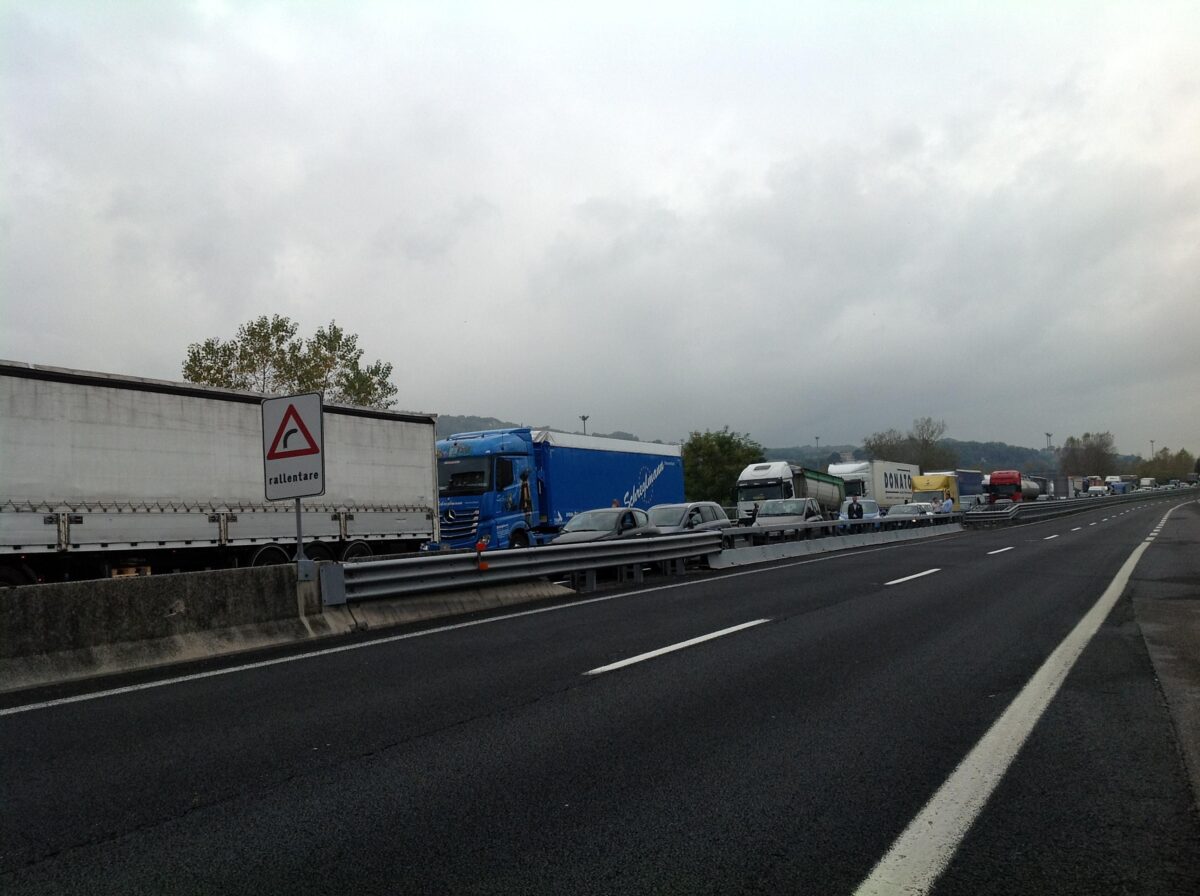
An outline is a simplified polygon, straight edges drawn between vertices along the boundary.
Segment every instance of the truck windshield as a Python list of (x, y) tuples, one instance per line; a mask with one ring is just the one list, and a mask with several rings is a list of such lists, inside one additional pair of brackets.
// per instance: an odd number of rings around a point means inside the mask
[(739, 503), (746, 502), (758, 502), (770, 499), (783, 498), (782, 482), (778, 480), (768, 482), (756, 483), (739, 483), (737, 489), (737, 499)]
[(491, 483), (490, 469), (491, 465), (491, 458), (477, 458), (467, 457), (438, 460), (439, 495), (456, 495), (481, 494), (489, 490)]
[(865, 494), (864, 489), (864, 480), (858, 479), (845, 479), (845, 493), (846, 497), (858, 496), (861, 497)]

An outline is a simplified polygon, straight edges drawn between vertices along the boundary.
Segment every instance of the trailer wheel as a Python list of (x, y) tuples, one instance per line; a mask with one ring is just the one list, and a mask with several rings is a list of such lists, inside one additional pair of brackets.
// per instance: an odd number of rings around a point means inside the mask
[(352, 541), (344, 547), (341, 557), (342, 561), (348, 561), (365, 560), (373, 555), (370, 545), (364, 541)]
[(290, 553), (278, 544), (269, 544), (263, 546), (256, 551), (250, 564), (255, 567), (261, 567), (288, 564), (292, 559)]
[(325, 561), (332, 561), (335, 559), (334, 552), (329, 545), (322, 542), (312, 542), (304, 546), (305, 555), (309, 560), (322, 562)]

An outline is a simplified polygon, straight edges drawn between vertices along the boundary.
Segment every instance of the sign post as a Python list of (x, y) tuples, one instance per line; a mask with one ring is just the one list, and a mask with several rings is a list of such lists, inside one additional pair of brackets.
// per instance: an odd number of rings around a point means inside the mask
[(304, 556), (300, 498), (323, 495), (325, 491), (325, 457), (323, 449), (323, 407), (321, 393), (308, 393), (262, 400), (265, 496), (268, 501), (295, 500), (297, 543), (296, 559), (299, 581), (311, 581), (315, 575), (314, 564)]

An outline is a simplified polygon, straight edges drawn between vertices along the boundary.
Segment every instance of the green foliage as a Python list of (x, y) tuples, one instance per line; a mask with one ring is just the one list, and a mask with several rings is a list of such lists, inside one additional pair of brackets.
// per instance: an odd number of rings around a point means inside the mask
[(1114, 439), (1111, 433), (1106, 431), (1102, 433), (1086, 433), (1080, 438), (1072, 436), (1065, 440), (1059, 452), (1059, 467), (1061, 472), (1070, 476), (1096, 475), (1103, 476), (1116, 474), (1118, 463), (1117, 455), (1114, 449)]
[(1140, 463), (1137, 467), (1138, 477), (1152, 477), (1162, 483), (1175, 479), (1186, 481), (1189, 473), (1200, 472), (1200, 461), (1184, 448), (1174, 453), (1164, 446), (1151, 458)]
[(357, 347), (357, 335), (348, 334), (333, 321), (306, 340), (297, 339), (298, 324), (285, 317), (264, 315), (241, 326), (232, 340), (226, 342), (212, 336), (203, 342), (189, 345), (183, 368), (184, 379), (193, 383), (272, 394), (321, 391), (326, 402), (380, 408), (391, 407), (398, 390), (391, 382), (392, 365), (378, 360), (364, 367), (361, 362), (363, 351)]
[(727, 425), (720, 431), (692, 432), (682, 447), (686, 500), (712, 500), (724, 504), (731, 504), (738, 476), (747, 465), (764, 460), (763, 448), (748, 435), (731, 431)]
[(864, 439), (864, 451), (869, 459), (915, 464), (922, 470), (953, 469), (958, 465), (958, 455), (943, 438), (946, 428), (945, 422), (928, 417), (914, 419), (912, 429), (905, 435), (895, 429), (875, 433)]

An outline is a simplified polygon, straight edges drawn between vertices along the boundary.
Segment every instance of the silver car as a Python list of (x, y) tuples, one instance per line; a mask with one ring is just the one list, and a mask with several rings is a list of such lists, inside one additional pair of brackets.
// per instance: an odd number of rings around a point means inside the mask
[(578, 513), (569, 520), (550, 544), (557, 545), (639, 537), (656, 533), (650, 527), (647, 513), (641, 509), (617, 507), (586, 511)]
[(729, 527), (734, 525), (724, 510), (719, 504), (709, 501), (699, 501), (676, 504), (662, 504), (651, 507), (648, 512), (650, 526), (655, 530), (654, 534), (675, 534), (694, 531), (705, 531)]

